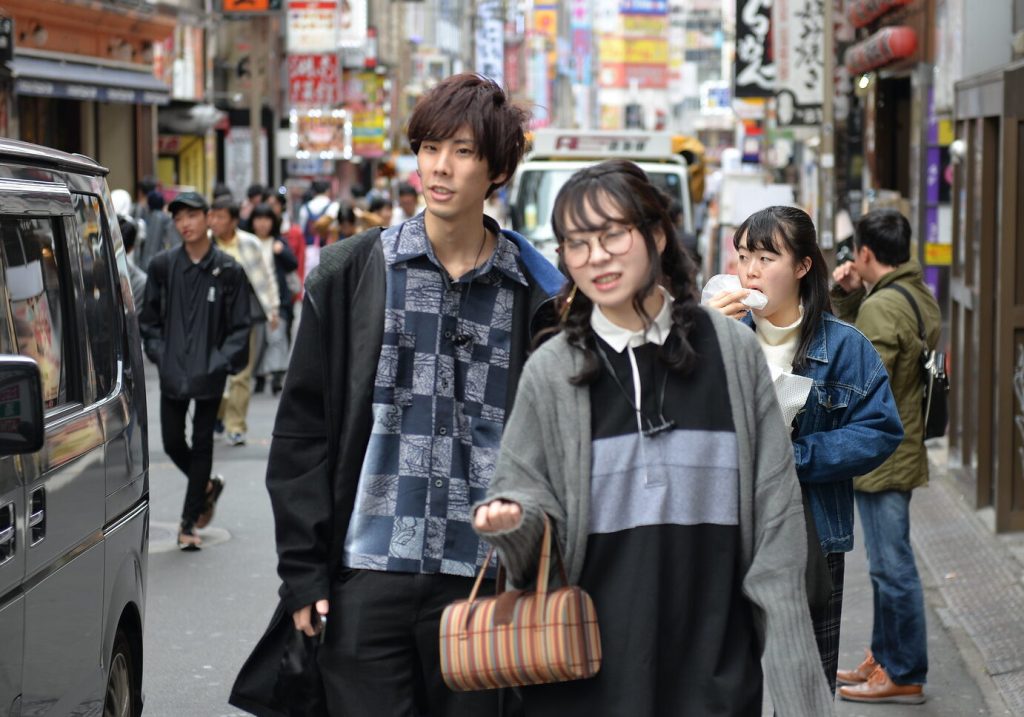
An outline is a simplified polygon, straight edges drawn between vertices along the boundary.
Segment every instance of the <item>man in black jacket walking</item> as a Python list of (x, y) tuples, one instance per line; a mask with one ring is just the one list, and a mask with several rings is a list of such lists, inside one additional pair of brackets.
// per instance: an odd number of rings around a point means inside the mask
[(283, 603), (296, 628), (313, 636), (331, 616), (318, 659), (330, 714), (395, 716), (472, 717), (496, 712), (494, 693), (452, 693), (439, 676), (438, 622), (445, 604), (467, 596), (487, 552), (471, 527), (471, 506), (482, 498), (492, 474), (500, 438), (534, 328), (537, 309), (562, 286), (563, 277), (521, 237), (503, 230), (483, 213), (484, 199), (510, 179), (524, 151), (527, 112), (509, 103), (500, 87), (484, 77), (467, 73), (446, 79), (421, 98), (411, 118), (408, 133), (424, 185), (426, 211), (393, 228), (372, 230), (324, 248), (319, 267), (307, 282), (301, 319), (274, 429), (267, 479), (275, 518)]
[[(211, 475), (213, 451), (213, 428), (227, 377), (245, 367), (248, 359), (250, 320), (248, 281), (241, 266), (213, 245), (207, 231), (207, 201), (195, 191), (180, 194), (169, 206), (183, 245), (161, 252), (151, 259), (140, 323), (146, 354), (158, 367), (160, 376), (162, 437), (165, 452), (188, 479), (178, 539), (181, 550), (198, 550), (202, 542), (195, 529), (204, 527), (212, 517), (214, 505), (223, 488), (223, 478)], [(185, 425), (189, 404), (194, 401), (191, 447), (185, 440)]]

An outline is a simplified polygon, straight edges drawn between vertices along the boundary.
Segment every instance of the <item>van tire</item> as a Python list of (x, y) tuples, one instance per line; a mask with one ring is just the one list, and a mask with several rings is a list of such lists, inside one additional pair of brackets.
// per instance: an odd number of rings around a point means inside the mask
[(104, 700), (103, 717), (140, 717), (139, 702), (136, 698), (140, 681), (140, 677), (132, 649), (128, 639), (120, 628), (116, 634), (110, 661)]

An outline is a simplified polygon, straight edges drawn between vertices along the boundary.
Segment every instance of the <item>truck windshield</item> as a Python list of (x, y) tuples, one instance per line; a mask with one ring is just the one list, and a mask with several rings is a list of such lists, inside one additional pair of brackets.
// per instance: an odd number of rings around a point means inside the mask
[[(554, 239), (550, 218), (552, 207), (559, 190), (577, 169), (531, 169), (524, 171), (520, 180), (520, 188), (512, 214), (513, 228), (536, 244)], [(655, 169), (645, 167), (651, 182), (668, 195), (670, 201), (683, 204), (683, 200), (680, 176), (678, 172), (666, 171), (660, 172)]]

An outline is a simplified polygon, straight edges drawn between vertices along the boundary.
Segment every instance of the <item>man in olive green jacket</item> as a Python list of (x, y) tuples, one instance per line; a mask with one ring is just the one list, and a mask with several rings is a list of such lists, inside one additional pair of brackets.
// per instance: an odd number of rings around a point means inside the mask
[(838, 317), (854, 323), (874, 345), (885, 364), (904, 429), (904, 439), (893, 455), (874, 471), (854, 480), (856, 500), (864, 535), (874, 599), (874, 624), (871, 647), (864, 662), (853, 670), (839, 670), (840, 696), (851, 701), (922, 703), (928, 665), (923, 594), (910, 540), (909, 505), (912, 490), (928, 482), (928, 461), (923, 439), (921, 356), (923, 348), (914, 307), (903, 292), (891, 287), (900, 286), (909, 293), (920, 312), (929, 346), (934, 347), (940, 335), (940, 310), (929, 288), (924, 283), (921, 265), (910, 259), (910, 224), (895, 210), (874, 210), (861, 220), (855, 233), (855, 261), (836, 267), (832, 303)]

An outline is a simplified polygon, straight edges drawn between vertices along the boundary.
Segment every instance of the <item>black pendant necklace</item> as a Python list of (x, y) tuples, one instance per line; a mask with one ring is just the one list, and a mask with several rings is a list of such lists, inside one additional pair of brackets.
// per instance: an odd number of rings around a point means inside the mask
[(635, 414), (640, 416), (641, 422), (645, 427), (640, 431), (644, 437), (651, 438), (671, 430), (676, 426), (675, 422), (665, 418), (664, 413), (664, 405), (665, 393), (668, 375), (667, 368), (662, 377), (659, 394), (658, 413), (658, 423), (654, 421), (643, 412), (641, 407), (636, 404), (633, 398), (622, 383), (603, 348), (598, 343), (596, 348), (603, 365), (610, 375), (623, 396), (632, 408)]
[[(472, 343), (474, 336), (464, 330), (463, 319), (463, 310), (469, 300), (475, 276), (468, 281), (465, 293), (461, 295), (456, 331), (453, 341), (454, 345), (458, 347), (465, 347)], [(487, 229), (484, 227), (482, 239), (472, 266), (468, 273), (477, 270), (483, 250), (486, 244), (487, 234)]]

